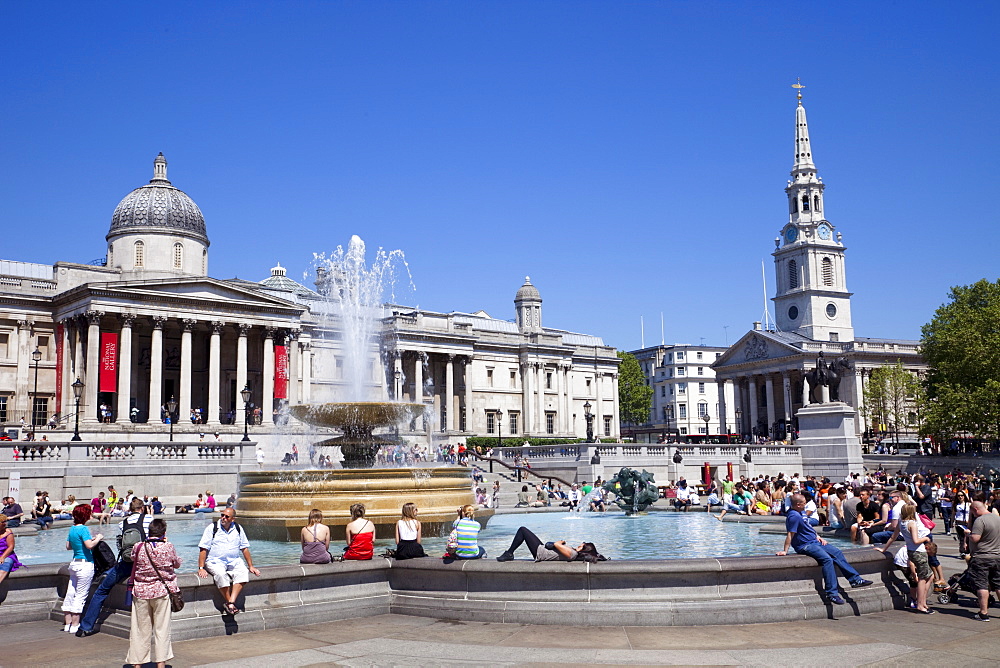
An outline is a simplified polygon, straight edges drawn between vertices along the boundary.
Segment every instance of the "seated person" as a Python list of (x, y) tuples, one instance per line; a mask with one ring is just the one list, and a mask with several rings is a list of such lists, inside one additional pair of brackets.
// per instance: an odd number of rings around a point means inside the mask
[(725, 503), (722, 512), (718, 515), (714, 517), (721, 521), (728, 512), (733, 512), (739, 514), (750, 515), (749, 509), (750, 505), (753, 501), (753, 498), (745, 489), (742, 482), (735, 484), (735, 490), (732, 503)]
[(69, 495), (62, 503), (55, 518), (61, 520), (69, 520), (73, 519), (71, 514), (73, 509), (77, 504), (75, 495)]
[(692, 490), (688, 485), (687, 481), (682, 477), (679, 481), (676, 489), (677, 494), (674, 500), (674, 506), (677, 511), (687, 511), (689, 506), (692, 504), (691, 495)]
[(156, 495), (152, 499), (151, 503), (152, 515), (158, 515), (163, 514), (163, 505)]
[(592, 494), (588, 510), (594, 512), (604, 512), (606, 509), (605, 502), (604, 489), (597, 488)]
[(43, 492), (37, 492), (36, 497), (35, 504), (32, 510), (32, 520), (26, 523), (38, 524), (42, 530), (49, 529), (53, 522), (53, 512), (52, 507), (47, 498)]
[(449, 549), (449, 553), (446, 559), (446, 564), (454, 559), (479, 559), (486, 556), (486, 549), (478, 545), (478, 535), (481, 530), (481, 525), (474, 520), (476, 508), (471, 505), (465, 505), (458, 509), (458, 517), (453, 524), (453, 533), (455, 537), (456, 545), (453, 549)]
[(365, 517), (366, 508), (363, 504), (355, 503), (349, 508), (353, 520), (345, 526), (347, 544), (343, 556), (343, 560), (369, 560), (373, 558), (374, 547), (375, 525)]
[(531, 500), (527, 485), (522, 485), (522, 489), (517, 495), (518, 500), (514, 507), (524, 507), (528, 506)]
[(527, 528), (522, 526), (517, 531), (509, 548), (495, 559), (500, 562), (513, 560), (515, 551), (523, 544), (527, 544), (528, 548), (536, 562), (545, 561), (573, 561), (577, 560), (588, 561), (599, 561), (604, 559), (597, 551), (593, 543), (583, 543), (575, 547), (571, 547), (563, 540), (543, 544), (537, 536)]
[(535, 486), (536, 492), (536, 500), (530, 503), (530, 507), (542, 507), (550, 505), (549, 498), (547, 493), (542, 486), (537, 485)]

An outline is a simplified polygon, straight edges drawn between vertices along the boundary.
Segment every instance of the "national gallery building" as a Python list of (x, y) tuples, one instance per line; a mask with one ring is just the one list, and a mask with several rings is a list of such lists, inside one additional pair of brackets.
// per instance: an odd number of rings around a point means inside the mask
[[(261, 282), (209, 278), (209, 239), (203, 214), (193, 200), (169, 182), (165, 157), (158, 155), (151, 182), (132, 191), (115, 208), (106, 238), (106, 259), (93, 265), (59, 261), (50, 266), (0, 259), (0, 426), (15, 427), (33, 422), (51, 440), (65, 440), (74, 428), (78, 391), (80, 429), (95, 438), (118, 440), (163, 434), (166, 407), (174, 404), (180, 441), (206, 431), (243, 431), (243, 388), (250, 389), (250, 406), (262, 422), (254, 438), (292, 428), (281, 410), (288, 404), (341, 399), (346, 380), (339, 322), (330, 307), (338, 278), (319, 271), (315, 290), (293, 281), (279, 265)], [(618, 357), (600, 338), (542, 326), (542, 297), (527, 278), (515, 295), (513, 321), (478, 313), (437, 313), (388, 304), (381, 315), (370, 351), (370, 399), (390, 398), (426, 404), (425, 416), (401, 432), (451, 443), (475, 434), (509, 437), (584, 437), (588, 410), (597, 436), (618, 437)], [(53, 432), (44, 428), (53, 418), (59, 427)], [(206, 426), (192, 426), (192, 413)]]

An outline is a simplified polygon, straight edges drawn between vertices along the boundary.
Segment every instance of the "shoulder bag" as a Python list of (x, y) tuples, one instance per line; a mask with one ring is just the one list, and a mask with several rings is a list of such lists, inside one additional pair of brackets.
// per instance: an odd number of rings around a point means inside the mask
[(167, 584), (155, 563), (151, 554), (148, 542), (143, 542), (150, 564), (167, 591), (170, 601), (171, 612), (178, 612), (182, 610), (184, 606), (184, 601), (179, 590), (175, 591), (171, 590)]

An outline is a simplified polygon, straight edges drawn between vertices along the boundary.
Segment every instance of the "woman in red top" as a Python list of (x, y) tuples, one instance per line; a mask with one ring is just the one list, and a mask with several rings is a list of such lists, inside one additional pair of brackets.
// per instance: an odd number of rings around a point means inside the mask
[(166, 662), (173, 657), (170, 635), (171, 609), (167, 588), (177, 591), (175, 570), (182, 564), (172, 544), (165, 540), (166, 522), (158, 517), (149, 524), (147, 541), (137, 543), (133, 549), (133, 600), (128, 654), (125, 661), (137, 667), (154, 660), (159, 668), (165, 668)]
[(369, 560), (373, 558), (375, 530), (375, 525), (364, 517), (366, 510), (364, 504), (356, 503), (350, 507), (352, 521), (346, 525), (346, 537), (348, 545), (344, 553), (344, 560)]

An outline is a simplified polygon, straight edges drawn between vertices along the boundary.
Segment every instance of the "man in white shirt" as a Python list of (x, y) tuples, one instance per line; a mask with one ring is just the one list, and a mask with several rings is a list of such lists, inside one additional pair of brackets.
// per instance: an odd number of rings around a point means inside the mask
[(205, 579), (211, 575), (223, 596), (226, 613), (236, 615), (239, 611), (236, 604), (238, 596), (245, 583), (249, 581), (249, 573), (260, 576), (260, 571), (253, 566), (248, 540), (244, 531), (235, 521), (235, 508), (227, 507), (222, 512), (219, 520), (207, 526), (199, 543), (198, 576)]

